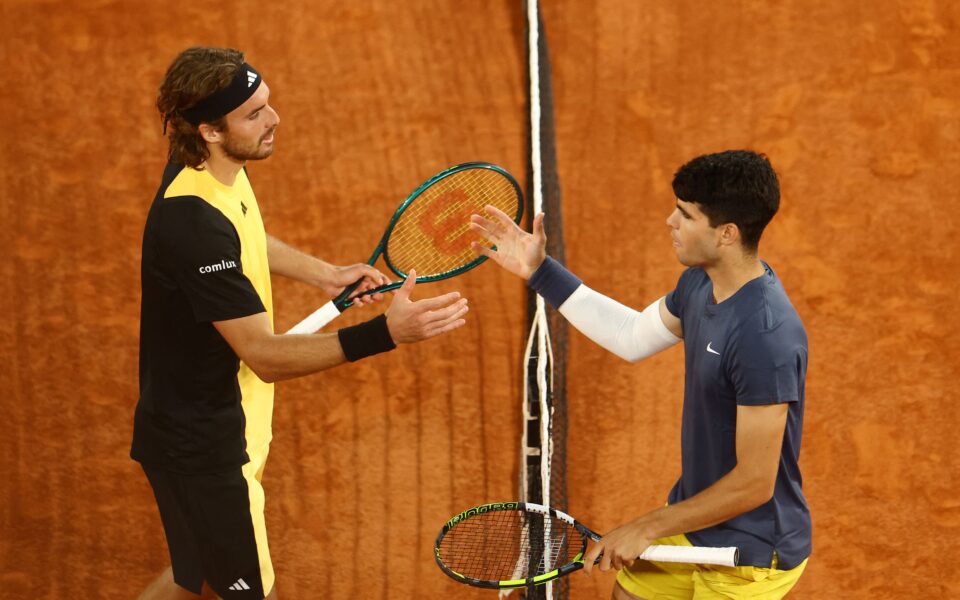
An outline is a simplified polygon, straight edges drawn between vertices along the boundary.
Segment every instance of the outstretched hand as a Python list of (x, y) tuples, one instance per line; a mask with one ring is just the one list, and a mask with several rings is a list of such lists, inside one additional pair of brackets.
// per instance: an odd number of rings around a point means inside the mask
[(608, 533), (600, 540), (593, 543), (583, 557), (584, 570), (585, 574), (590, 575), (596, 560), (602, 554), (599, 564), (600, 571), (604, 572), (612, 568), (617, 570), (631, 566), (650, 545), (653, 540), (645, 533), (645, 523), (638, 519), (619, 527)]
[(332, 297), (336, 297), (346, 288), (362, 278), (362, 282), (350, 296), (356, 306), (360, 306), (381, 300), (384, 296), (380, 293), (368, 295), (360, 295), (364, 292), (389, 283), (389, 279), (377, 269), (365, 263), (360, 263), (347, 266), (328, 265), (328, 269), (324, 278), (317, 284), (325, 293)]
[(472, 249), (478, 254), (488, 257), (508, 271), (525, 279), (529, 279), (545, 259), (546, 237), (543, 224), (544, 213), (539, 213), (533, 218), (533, 234), (523, 231), (506, 213), (489, 204), (484, 210), (492, 216), (492, 220), (476, 214), (471, 216), (469, 227), (495, 245), (495, 248), (489, 248), (476, 242), (472, 242)]
[(410, 297), (416, 284), (416, 273), (412, 268), (402, 286), (394, 293), (394, 297), (386, 313), (388, 329), (395, 344), (418, 342), (451, 331), (465, 324), (464, 316), (468, 311), (467, 300), (460, 297), (459, 291), (414, 302)]

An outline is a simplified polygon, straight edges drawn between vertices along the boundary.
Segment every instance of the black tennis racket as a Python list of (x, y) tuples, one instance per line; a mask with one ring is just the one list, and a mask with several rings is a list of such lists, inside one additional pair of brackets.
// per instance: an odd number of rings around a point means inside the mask
[[(471, 248), (471, 242), (489, 244), (481, 236), (469, 230), (470, 215), (482, 212), (487, 204), (495, 206), (519, 222), (522, 215), (522, 195), (518, 183), (507, 171), (494, 164), (482, 162), (471, 162), (454, 166), (435, 175), (412, 192), (395, 212), (367, 264), (373, 265), (382, 253), (386, 266), (401, 279), (362, 293), (367, 295), (399, 288), (411, 270), (416, 270), (417, 283), (436, 281), (459, 275), (481, 264), (487, 257), (477, 255)], [(352, 295), (362, 279), (347, 288), (336, 298), (320, 308), (289, 330), (289, 334), (316, 332), (353, 304)]]
[[(541, 505), (519, 502), (485, 504), (465, 511), (447, 521), (438, 536), (434, 548), (436, 562), (444, 573), (459, 582), (478, 587), (502, 589), (524, 587), (542, 584), (581, 569), (588, 541), (602, 539), (599, 535), (561, 511)], [(648, 547), (639, 558), (650, 561), (736, 566), (739, 554), (737, 548), (719, 548), (659, 545)]]

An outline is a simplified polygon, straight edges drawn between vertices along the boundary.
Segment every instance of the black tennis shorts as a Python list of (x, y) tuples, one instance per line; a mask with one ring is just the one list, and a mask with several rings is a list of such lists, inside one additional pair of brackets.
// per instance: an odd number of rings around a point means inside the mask
[(263, 493), (258, 480), (252, 477), (252, 466), (248, 464), (227, 473), (188, 475), (143, 466), (156, 498), (168, 545), (175, 583), (194, 593), (200, 594), (204, 580), (221, 598), (254, 599), (262, 600), (272, 588), (274, 576), (266, 543), (266, 532), (263, 523)]

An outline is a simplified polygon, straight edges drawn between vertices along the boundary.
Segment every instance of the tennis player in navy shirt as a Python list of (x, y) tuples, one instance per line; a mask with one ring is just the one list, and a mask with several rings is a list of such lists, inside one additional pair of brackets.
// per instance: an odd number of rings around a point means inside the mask
[[(578, 278), (545, 254), (546, 239), (542, 213), (534, 218), (532, 235), (518, 228), (508, 216), (487, 207), (494, 219), (473, 215), (471, 227), (496, 245), (494, 250), (475, 244), (474, 249), (525, 280), (580, 331), (608, 350), (633, 363), (683, 341), (685, 350), (685, 389), (681, 431), (682, 473), (668, 496), (668, 504), (627, 521), (591, 546), (583, 559), (588, 575), (600, 555), (599, 570), (619, 569), (613, 600), (693, 598), (782, 598), (796, 585), (811, 552), (811, 521), (798, 464), (803, 424), (808, 347), (805, 329), (774, 270), (757, 256), (761, 234), (780, 206), (779, 178), (765, 156), (751, 151), (737, 150), (699, 156), (681, 167), (674, 176), (675, 205), (667, 220), (677, 258), (686, 268), (673, 291), (637, 312), (585, 286)], [(740, 548), (738, 567), (644, 562), (635, 558), (652, 543)]]

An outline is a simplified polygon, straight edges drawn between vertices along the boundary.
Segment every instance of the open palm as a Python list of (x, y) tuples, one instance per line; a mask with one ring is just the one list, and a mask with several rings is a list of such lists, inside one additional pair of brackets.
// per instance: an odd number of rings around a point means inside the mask
[(476, 214), (471, 216), (470, 229), (480, 234), (496, 247), (491, 249), (475, 242), (471, 245), (474, 251), (489, 258), (508, 271), (525, 279), (529, 279), (543, 261), (545, 257), (546, 238), (543, 223), (544, 214), (540, 213), (535, 216), (533, 223), (533, 233), (526, 232), (516, 225), (508, 215), (495, 207), (487, 205), (485, 209), (492, 219)]

